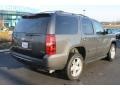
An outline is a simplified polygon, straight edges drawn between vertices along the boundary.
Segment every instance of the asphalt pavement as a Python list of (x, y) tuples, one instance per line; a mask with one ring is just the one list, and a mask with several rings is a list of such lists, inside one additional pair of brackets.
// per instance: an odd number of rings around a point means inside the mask
[(38, 85), (105, 85), (112, 85), (110, 84), (116, 85), (120, 85), (120, 49), (117, 49), (117, 54), (116, 58), (113, 62), (109, 62), (105, 60), (100, 60), (87, 64), (84, 68), (84, 70), (81, 76), (80, 81), (74, 81), (66, 80), (64, 74), (61, 73), (61, 74), (57, 72), (52, 74), (48, 74), (48, 73), (41, 70), (33, 70), (27, 67), (23, 64), (19, 62), (12, 58), (8, 52), (2, 53), (0, 53), (0, 84), (3, 85), (35, 85), (33, 84)]

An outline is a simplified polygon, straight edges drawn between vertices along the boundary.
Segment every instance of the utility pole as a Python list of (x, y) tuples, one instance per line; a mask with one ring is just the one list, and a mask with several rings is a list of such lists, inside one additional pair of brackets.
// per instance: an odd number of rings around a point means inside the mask
[(84, 16), (86, 11), (86, 10), (84, 8), (83, 13)]

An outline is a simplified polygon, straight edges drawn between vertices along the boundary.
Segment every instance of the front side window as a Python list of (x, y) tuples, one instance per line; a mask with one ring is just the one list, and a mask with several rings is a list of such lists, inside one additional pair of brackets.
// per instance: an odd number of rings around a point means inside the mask
[(58, 34), (76, 34), (78, 31), (78, 21), (77, 17), (71, 16), (63, 16), (57, 15), (56, 18), (56, 27), (55, 25), (56, 29), (55, 27), (55, 33)]
[(99, 22), (95, 21), (93, 23), (95, 31), (96, 31), (96, 34), (99, 34), (103, 33), (104, 30), (103, 30), (102, 26)]

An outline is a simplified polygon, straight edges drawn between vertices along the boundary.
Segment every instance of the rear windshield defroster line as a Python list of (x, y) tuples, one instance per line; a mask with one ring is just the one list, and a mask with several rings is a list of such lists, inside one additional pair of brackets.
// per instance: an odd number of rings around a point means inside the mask
[(34, 33), (42, 34), (46, 34), (48, 28), (49, 20), (50, 22), (50, 17), (41, 17), (37, 18), (33, 18), (35, 19), (31, 18), (32, 19), (24, 18), (25, 19), (22, 18), (17, 24), (15, 28), (15, 32), (22, 32), (26, 33), (30, 33), (34, 34), (32, 33), (36, 34)]

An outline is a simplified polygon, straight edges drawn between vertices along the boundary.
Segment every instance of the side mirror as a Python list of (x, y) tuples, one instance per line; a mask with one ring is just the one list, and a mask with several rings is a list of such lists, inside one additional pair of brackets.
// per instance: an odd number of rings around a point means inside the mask
[(106, 35), (106, 32), (102, 31), (104, 32), (97, 32), (98, 35)]
[(99, 32), (96, 33), (100, 35), (104, 35), (108, 34), (108, 31), (105, 29)]
[(97, 34), (105, 35), (109, 33), (106, 31), (102, 31), (104, 32), (100, 32)]
[(103, 32), (104, 35), (108, 34), (108, 30), (104, 29), (104, 34)]
[(104, 30), (104, 33), (105, 35), (108, 34), (108, 31)]

